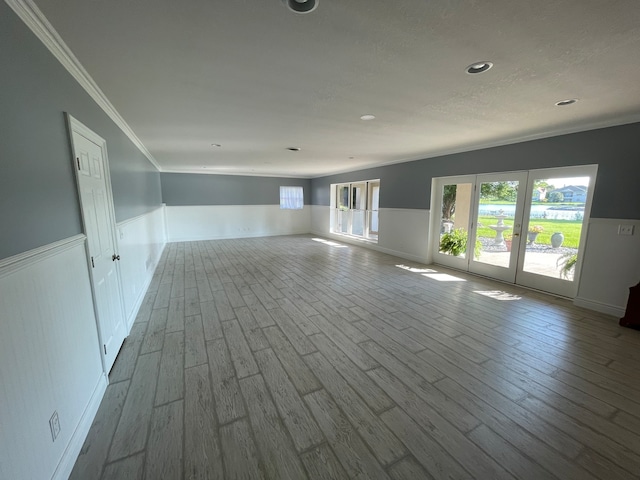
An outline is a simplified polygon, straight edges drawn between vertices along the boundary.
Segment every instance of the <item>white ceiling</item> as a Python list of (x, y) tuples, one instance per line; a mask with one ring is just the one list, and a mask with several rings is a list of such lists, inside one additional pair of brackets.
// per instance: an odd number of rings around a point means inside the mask
[[(640, 3), (636, 0), (322, 0), (315, 11), (305, 15), (291, 13), (280, 0), (34, 0), (37, 5), (164, 171), (181, 171), (312, 177), (369, 166), (392, 163), (640, 120)], [(468, 75), (464, 68), (477, 61), (492, 61), (495, 67), (481, 75)], [(556, 101), (579, 98), (574, 106), (556, 107)], [(375, 114), (375, 121), (359, 120), (362, 114)], [(301, 147), (299, 152), (287, 151), (287, 147)]]

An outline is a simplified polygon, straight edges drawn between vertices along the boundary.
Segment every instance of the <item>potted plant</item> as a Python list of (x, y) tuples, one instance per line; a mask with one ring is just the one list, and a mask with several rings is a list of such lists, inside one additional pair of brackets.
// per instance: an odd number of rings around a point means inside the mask
[[(459, 256), (465, 253), (467, 249), (468, 233), (462, 228), (457, 228), (443, 234), (440, 241), (440, 252), (455, 256)], [(474, 255), (476, 259), (480, 256), (481, 246), (480, 241), (476, 240), (474, 248)]]
[(560, 256), (557, 261), (557, 266), (559, 269), (561, 279), (562, 278), (568, 279), (572, 278), (575, 268), (577, 261), (577, 253), (568, 252)]
[(541, 225), (533, 225), (529, 227), (528, 232), (528, 242), (531, 246), (532, 245), (534, 244), (538, 236), (544, 229)]
[(503, 235), (505, 246), (508, 252), (510, 252), (512, 247), (513, 234), (510, 232), (505, 232)]

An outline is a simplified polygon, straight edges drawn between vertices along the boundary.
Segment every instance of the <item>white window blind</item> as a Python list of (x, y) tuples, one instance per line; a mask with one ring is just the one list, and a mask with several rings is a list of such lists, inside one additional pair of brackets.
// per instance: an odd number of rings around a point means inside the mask
[(303, 197), (303, 187), (295, 186), (280, 186), (280, 209), (302, 209), (304, 204)]

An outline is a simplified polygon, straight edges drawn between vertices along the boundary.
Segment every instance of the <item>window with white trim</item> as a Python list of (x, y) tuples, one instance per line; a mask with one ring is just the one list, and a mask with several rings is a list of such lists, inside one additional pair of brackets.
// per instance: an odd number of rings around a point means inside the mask
[(304, 204), (303, 191), (303, 187), (299, 186), (280, 186), (280, 209), (303, 209)]
[(365, 238), (376, 243), (378, 239), (378, 219), (380, 180), (365, 181), (332, 185), (332, 199), (333, 215), (331, 227), (332, 232)]

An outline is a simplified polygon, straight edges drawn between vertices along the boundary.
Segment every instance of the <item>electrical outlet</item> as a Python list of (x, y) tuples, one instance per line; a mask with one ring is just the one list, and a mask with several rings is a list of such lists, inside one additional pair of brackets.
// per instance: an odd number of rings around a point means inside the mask
[(634, 233), (634, 225), (626, 225), (620, 224), (618, 227), (618, 235), (633, 235)]
[(55, 441), (60, 432), (61, 428), (60, 426), (59, 417), (57, 411), (54, 411), (54, 412), (49, 421), (52, 438), (53, 441)]

